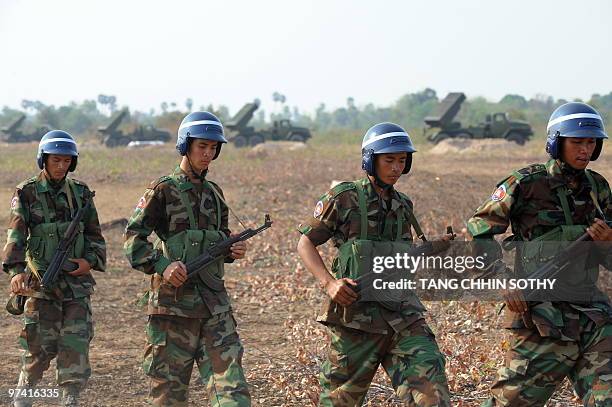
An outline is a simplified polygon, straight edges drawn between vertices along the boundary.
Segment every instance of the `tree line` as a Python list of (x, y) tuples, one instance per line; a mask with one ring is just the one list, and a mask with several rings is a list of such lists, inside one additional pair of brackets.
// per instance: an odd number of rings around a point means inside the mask
[[(272, 111), (266, 112), (262, 107), (257, 111), (249, 125), (261, 128), (269, 126), (272, 121), (280, 119), (290, 119), (297, 125), (308, 127), (318, 134), (333, 133), (345, 130), (362, 131), (378, 121), (393, 121), (411, 130), (424, 128), (424, 118), (434, 112), (439, 102), (445, 95), (438, 95), (435, 90), (428, 88), (420, 91), (405, 94), (389, 106), (377, 106), (371, 103), (361, 103), (348, 96), (345, 106), (330, 109), (322, 102), (312, 114), (302, 112), (297, 106), (291, 106), (289, 98), (275, 91), (272, 96)], [(120, 110), (129, 108), (121, 105), (115, 96), (101, 94), (95, 99), (88, 99), (79, 103), (73, 102), (61, 106), (49, 105), (37, 100), (22, 100), (21, 109), (4, 106), (0, 113), (0, 127), (7, 126), (22, 114), (26, 114), (27, 118), (24, 127), (34, 129), (44, 125), (54, 128), (64, 129), (76, 135), (88, 137), (96, 134), (96, 129), (109, 123), (112, 116)], [(551, 112), (558, 106), (568, 101), (540, 94), (528, 99), (518, 94), (509, 94), (496, 102), (480, 97), (469, 98), (465, 101), (457, 118), (464, 125), (476, 124), (484, 120), (487, 114), (498, 112), (508, 112), (513, 119), (526, 120), (536, 129), (536, 134), (541, 134)], [(150, 125), (175, 132), (183, 116), (195, 109), (193, 99), (187, 98), (183, 103), (165, 102), (160, 103), (159, 109), (151, 109), (147, 112), (132, 110), (122, 126)], [(586, 102), (595, 107), (608, 120), (612, 119), (612, 92), (604, 95), (594, 94)], [(228, 120), (237, 112), (231, 112), (226, 105), (199, 105), (198, 110), (209, 110), (218, 115), (223, 122)]]

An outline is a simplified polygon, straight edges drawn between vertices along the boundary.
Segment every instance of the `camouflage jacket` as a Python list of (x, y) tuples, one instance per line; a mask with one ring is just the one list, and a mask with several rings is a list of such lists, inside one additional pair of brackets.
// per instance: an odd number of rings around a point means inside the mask
[[(175, 315), (192, 318), (198, 318), (227, 311), (231, 308), (228, 296), (225, 290), (214, 293), (197, 278), (192, 278), (177, 289), (162, 281), (163, 272), (172, 261), (165, 256), (159, 245), (149, 242), (148, 237), (154, 232), (161, 241), (165, 242), (173, 236), (185, 231), (190, 227), (188, 212), (182, 203), (179, 190), (171, 180), (171, 176), (177, 179), (181, 188), (186, 192), (199, 229), (207, 229), (211, 227), (222, 231), (227, 237), (231, 233), (228, 227), (228, 208), (221, 202), (221, 224), (217, 225), (217, 216), (214, 192), (202, 184), (192, 184), (185, 173), (178, 166), (171, 175), (162, 177), (152, 183), (140, 199), (134, 212), (126, 227), (125, 234), (124, 251), (132, 267), (152, 276), (148, 310), (149, 315), (158, 314)], [(216, 190), (223, 197), (221, 189), (214, 182), (208, 181)]]
[[(30, 240), (32, 230), (45, 222), (42, 200), (47, 202), (51, 223), (70, 222), (78, 206), (76, 199), (81, 199), (81, 205), (85, 205), (85, 201), (92, 195), (86, 183), (69, 178), (74, 184), (78, 197), (70, 193), (73, 202), (68, 203), (67, 186), (66, 179), (59, 183), (54, 183), (49, 180), (45, 172), (41, 171), (38, 176), (33, 177), (18, 185), (12, 199), (9, 220), (7, 242), (4, 248), (3, 261), (3, 269), (11, 278), (16, 274), (25, 272), (29, 268), (26, 264), (26, 252), (33, 249)], [(106, 255), (106, 248), (105, 241), (102, 235), (97, 212), (93, 201), (90, 210), (83, 216), (83, 230), (84, 244), (83, 256), (94, 270), (105, 271)], [(62, 272), (55, 288), (51, 291), (41, 291), (39, 282), (34, 278), (30, 281), (31, 292), (27, 295), (43, 298), (67, 299), (87, 296), (92, 293), (95, 282), (93, 276), (72, 277)], [(40, 275), (44, 274), (44, 270), (37, 270)]]
[[(347, 241), (359, 238), (361, 225), (357, 191), (348, 183), (341, 183), (322, 196), (317, 203), (312, 218), (300, 225), (298, 230), (305, 235), (317, 246), (331, 239), (333, 244), (337, 248)], [(392, 312), (373, 302), (357, 302), (345, 308), (327, 298), (317, 321), (327, 325), (340, 325), (363, 331), (377, 333), (389, 333), (389, 328), (398, 332), (422, 318), (425, 308), (415, 296), (413, 301), (404, 303), (400, 312)], [(391, 199), (387, 201), (380, 197), (367, 177), (354, 182), (363, 184), (366, 195), (366, 204), (368, 215), (368, 236), (378, 236), (379, 240), (393, 240), (397, 233), (397, 215), (402, 206), (405, 210), (401, 211), (405, 217), (402, 223), (401, 240), (409, 242), (413, 241), (410, 215), (413, 209), (413, 204), (407, 196), (393, 189), (391, 191)]]
[[(468, 230), (475, 239), (492, 239), (494, 235), (505, 233), (510, 224), (514, 234), (524, 241), (529, 241), (543, 235), (559, 225), (566, 224), (563, 208), (556, 191), (561, 186), (569, 189), (568, 199), (573, 225), (590, 225), (596, 217), (602, 218), (591, 197), (591, 185), (584, 171), (576, 171), (559, 160), (550, 160), (544, 164), (535, 164), (514, 172), (498, 184), (493, 194), (476, 211), (468, 222)], [(533, 319), (541, 319), (542, 325), (537, 328), (545, 335), (558, 336), (564, 334), (574, 337), (576, 333), (562, 329), (564, 316), (586, 309), (592, 320), (602, 321), (603, 315), (610, 312), (609, 304), (594, 304), (588, 307), (558, 303), (542, 303), (532, 308)], [(588, 169), (597, 187), (597, 200), (607, 219), (612, 219), (612, 197), (609, 185), (603, 176)], [(524, 326), (521, 318), (509, 312), (506, 328), (520, 328)], [(604, 267), (612, 268), (612, 253), (603, 258)]]

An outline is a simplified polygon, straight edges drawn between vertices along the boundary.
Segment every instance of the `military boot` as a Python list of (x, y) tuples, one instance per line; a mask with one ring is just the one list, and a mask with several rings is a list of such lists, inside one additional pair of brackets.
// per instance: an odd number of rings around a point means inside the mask
[(66, 407), (78, 407), (79, 405), (80, 386), (76, 385), (70, 385), (62, 388), (62, 395), (61, 406)]
[(30, 398), (24, 396), (28, 395), (23, 395), (21, 390), (25, 390), (27, 393), (33, 386), (28, 383), (26, 378), (23, 372), (21, 372), (18, 380), (17, 389), (20, 390), (18, 393), (16, 393), (13, 399), (13, 403), (14, 407), (32, 407), (32, 402)]

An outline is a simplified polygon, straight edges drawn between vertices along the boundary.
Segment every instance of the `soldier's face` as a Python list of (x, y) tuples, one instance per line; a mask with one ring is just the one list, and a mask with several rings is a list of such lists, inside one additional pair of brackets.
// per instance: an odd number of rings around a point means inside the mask
[(561, 159), (573, 168), (580, 170), (585, 169), (588, 165), (591, 157), (596, 147), (596, 138), (563, 138), (562, 140)]
[(45, 169), (50, 178), (55, 181), (59, 181), (65, 177), (72, 161), (72, 156), (67, 155), (48, 154), (45, 165)]
[(187, 154), (192, 165), (196, 171), (200, 172), (206, 170), (215, 155), (218, 143), (214, 141), (197, 139), (190, 143), (188, 154)]
[(377, 155), (375, 161), (375, 171), (379, 178), (385, 183), (390, 185), (394, 185), (402, 174), (402, 172), (405, 167), (407, 157), (407, 153), (401, 152), (403, 153), (393, 153)]

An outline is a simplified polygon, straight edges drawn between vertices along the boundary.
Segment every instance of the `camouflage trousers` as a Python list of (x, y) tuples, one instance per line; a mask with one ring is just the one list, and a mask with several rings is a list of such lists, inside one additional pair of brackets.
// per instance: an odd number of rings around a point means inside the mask
[(566, 376), (570, 379), (578, 396), (582, 399), (585, 406), (612, 406), (612, 324), (608, 323), (590, 332), (583, 332), (579, 341), (566, 341), (540, 336), (537, 331), (528, 329), (516, 329), (511, 348), (506, 355), (505, 366), (500, 369), (491, 390), (493, 397), (484, 403), (482, 407), (497, 406), (543, 406)]
[(445, 360), (438, 347), (433, 334), (422, 319), (414, 324), (398, 333), (380, 334), (369, 333), (339, 326), (331, 326), (331, 341), (328, 359), (323, 363), (320, 379), (322, 390), (319, 402), (319, 406), (358, 406), (362, 404), (380, 363), (389, 377), (398, 397), (409, 406), (450, 406), (450, 396), (444, 369)]
[(90, 342), (93, 337), (93, 322), (90, 301), (89, 297), (74, 299), (66, 301), (55, 301), (29, 297), (25, 303), (24, 318), (24, 327), (20, 335), (20, 344), (23, 349), (21, 373), (29, 385), (36, 385), (42, 378), (43, 374), (49, 367), (52, 359), (56, 357), (57, 373), (57, 383), (61, 386), (76, 386), (82, 389), (91, 375), (91, 369), (89, 361), (89, 348)]
[(228, 312), (201, 319), (162, 315), (151, 315), (146, 328), (147, 336), (143, 366), (144, 371), (151, 379), (150, 395), (154, 406), (187, 406), (188, 390), (194, 363), (196, 363), (202, 380), (206, 385), (212, 406), (250, 406), (250, 396), (242, 366), (243, 348), (236, 330), (236, 324), (231, 312)]

